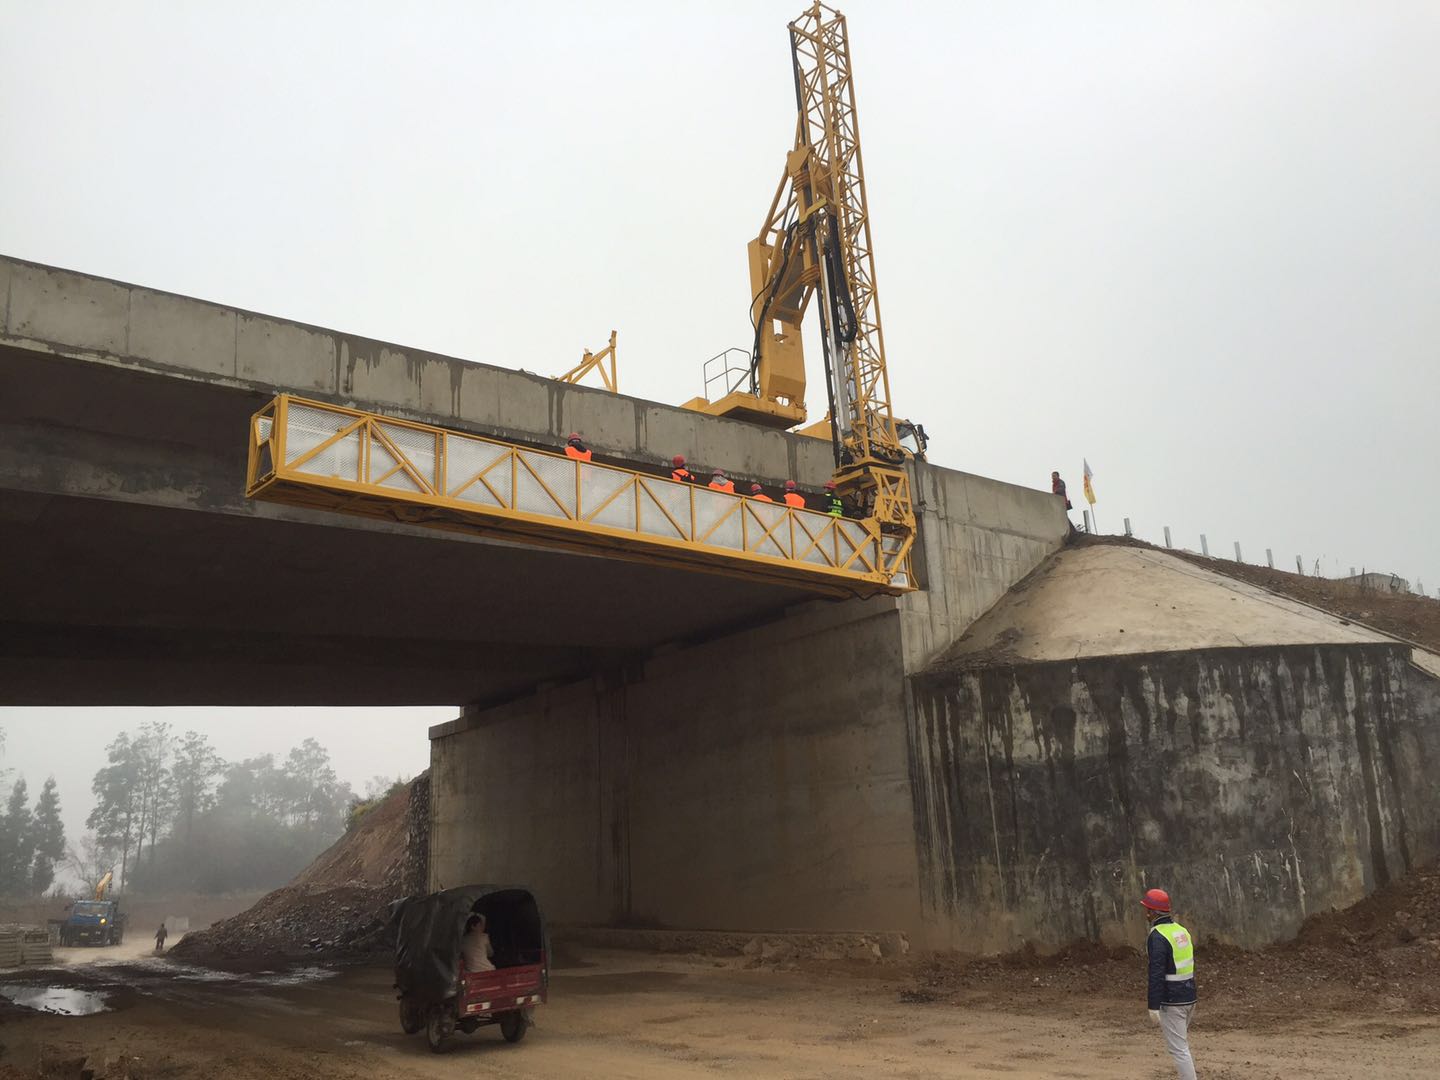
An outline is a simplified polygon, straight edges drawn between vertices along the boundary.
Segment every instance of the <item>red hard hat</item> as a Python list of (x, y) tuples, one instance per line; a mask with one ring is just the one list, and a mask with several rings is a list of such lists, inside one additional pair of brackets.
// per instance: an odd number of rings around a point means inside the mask
[(682, 455), (675, 455), (672, 459), (672, 465), (677, 468), (685, 466), (686, 458)]
[(578, 432), (571, 432), (568, 438), (568, 441), (578, 441), (582, 438)]
[(715, 468), (712, 473), (712, 475), (717, 476), (726, 476), (723, 470), (719, 468)]
[(1168, 893), (1163, 890), (1156, 888), (1147, 891), (1141, 902), (1143, 907), (1156, 912), (1167, 913), (1171, 912), (1171, 902)]
[(753, 493), (759, 493), (763, 490), (761, 485), (758, 483), (752, 483), (749, 490)]
[(791, 491), (795, 490), (796, 486), (796, 482), (792, 480), (787, 480), (784, 486), (787, 491)]
[(827, 481), (825, 485), (825, 490), (834, 490), (837, 485), (833, 480), (831, 481)]

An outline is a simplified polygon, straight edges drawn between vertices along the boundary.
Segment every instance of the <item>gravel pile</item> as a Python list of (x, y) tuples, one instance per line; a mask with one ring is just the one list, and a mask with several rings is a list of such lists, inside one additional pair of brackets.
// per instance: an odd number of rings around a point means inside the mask
[(294, 959), (322, 954), (331, 960), (388, 949), (390, 943), (385, 933), (390, 903), (424, 888), (423, 874), (429, 852), (412, 850), (412, 845), (427, 845), (429, 778), (425, 773), (364, 815), (356, 825), (287, 885), (270, 893), (246, 911), (185, 936), (170, 952), (178, 958), (199, 963), (251, 962)]

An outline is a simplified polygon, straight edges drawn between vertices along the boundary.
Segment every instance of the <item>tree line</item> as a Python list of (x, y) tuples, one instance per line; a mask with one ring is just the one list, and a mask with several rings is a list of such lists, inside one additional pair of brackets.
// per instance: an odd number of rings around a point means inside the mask
[(68, 847), (60, 817), (60, 803), (53, 779), (47, 781), (32, 810), (24, 778), (15, 781), (0, 824), (0, 895), (40, 894), (51, 887), (60, 862), (89, 887), (110, 868), (121, 890), (221, 892), (273, 887), (292, 877), (343, 831), (355, 793), (336, 776), (326, 748), (310, 737), (281, 759), (270, 753), (234, 762), (221, 758), (205, 735), (191, 730), (177, 735), (169, 723), (151, 722), (118, 734), (106, 748), (106, 764), (96, 772), (92, 785), (94, 804), (86, 820), (87, 835)]
[[(0, 894), (41, 894), (50, 888), (55, 879), (55, 872), (65, 853), (65, 838), (57, 787), (53, 778), (46, 780), (34, 807), (30, 806), (28, 785), (22, 776), (15, 780), (0, 818)], [(5, 731), (0, 727), (0, 756), (4, 753)], [(7, 781), (10, 769), (0, 770), (0, 782)]]

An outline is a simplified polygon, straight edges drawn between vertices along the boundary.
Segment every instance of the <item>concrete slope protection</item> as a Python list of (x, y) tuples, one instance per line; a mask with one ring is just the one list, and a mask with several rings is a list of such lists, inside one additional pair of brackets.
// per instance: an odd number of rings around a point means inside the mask
[(1037, 569), (972, 626), (930, 670), (1152, 653), (1301, 644), (1346, 645), (1393, 643), (1393, 639), (1254, 586), (1151, 549), (1119, 545), (1093, 544), (1066, 550)]
[(1070, 548), (1036, 571), (914, 682), (917, 828), (927, 907), (971, 918), (976, 938), (993, 948), (1018, 939), (1057, 945), (1073, 938), (1131, 941), (1144, 927), (1134, 900), (1146, 887), (1163, 886), (1183, 898), (1185, 910), (1218, 939), (1253, 946), (1291, 936), (1307, 915), (1352, 902), (1436, 854), (1440, 804), (1426, 764), (1440, 752), (1439, 682), (1411, 663), (1411, 646), (1339, 618), (1153, 550), (1104, 545)]

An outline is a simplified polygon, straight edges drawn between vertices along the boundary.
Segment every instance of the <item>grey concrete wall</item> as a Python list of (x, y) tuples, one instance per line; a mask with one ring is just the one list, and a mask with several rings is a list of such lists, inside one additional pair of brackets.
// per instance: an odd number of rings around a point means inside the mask
[(903, 597), (900, 607), (903, 626), (903, 663), (906, 674), (918, 672), (950, 646), (1015, 584), (1062, 547), (1069, 529), (1062, 500), (1052, 494), (919, 462), (914, 465), (913, 490), (921, 529), (914, 559), (921, 591)]
[[(722, 467), (738, 476), (777, 482), (790, 478), (817, 489), (833, 471), (830, 443), (704, 416), (672, 406), (564, 384), (532, 374), (413, 349), (61, 269), (0, 257), (0, 345), (204, 382), (268, 396), (283, 391), (545, 447), (561, 446), (570, 430), (580, 430), (601, 456), (647, 465), (683, 452), (696, 468)], [(501, 357), (515, 367), (543, 364), (543, 357)], [(571, 358), (556, 358), (554, 370), (569, 368)]]
[(891, 604), (820, 605), (762, 627), (652, 659), (633, 670), (614, 672), (473, 715), (436, 730), (431, 752), (435, 813), (432, 837), (432, 884), (446, 886), (473, 879), (521, 880), (534, 885), (557, 921), (723, 929), (908, 929), (919, 924), (897, 619)]
[(1136, 900), (1147, 887), (1166, 887), (1202, 939), (1257, 945), (1292, 935), (1307, 915), (1352, 902), (1440, 850), (1440, 793), (1432, 779), (1440, 748), (1435, 681), (1407, 663), (1403, 646), (1371, 645), (1202, 651), (997, 668), (916, 679), (912, 753), (925, 920), (961, 947), (1005, 949), (1027, 941), (1054, 946), (1077, 937), (1134, 942), (1144, 932)]

